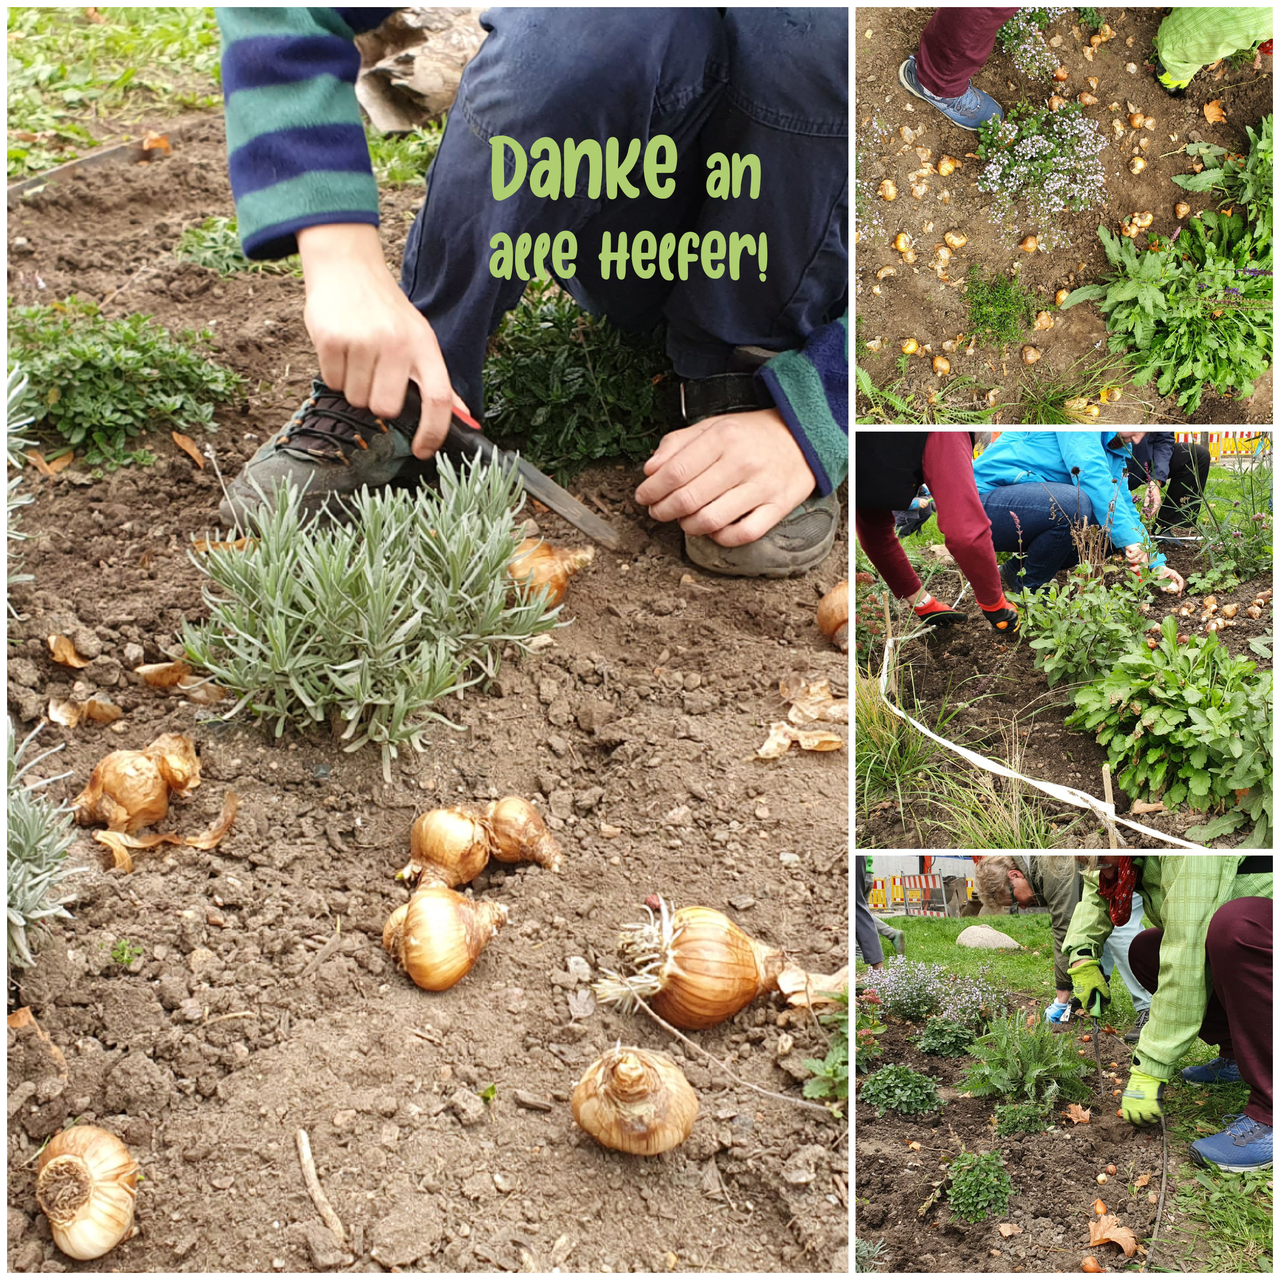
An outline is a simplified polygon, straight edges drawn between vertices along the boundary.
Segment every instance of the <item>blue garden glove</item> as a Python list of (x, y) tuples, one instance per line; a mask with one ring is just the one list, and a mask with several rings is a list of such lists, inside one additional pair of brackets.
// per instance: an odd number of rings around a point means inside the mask
[(1070, 1014), (1070, 1004), (1066, 1002), (1060, 1002), (1056, 1000), (1047, 1007), (1045, 1014), (1045, 1020), (1050, 1023), (1060, 1023), (1066, 1021)]
[(1142, 1127), (1158, 1124), (1162, 1114), (1161, 1105), (1165, 1083), (1135, 1068), (1131, 1073), (1123, 1093), (1120, 1111), (1123, 1119), (1136, 1126)]
[(1109, 1007), (1111, 999), (1108, 982), (1102, 971), (1100, 963), (1097, 959), (1090, 959), (1069, 970), (1074, 994), (1080, 1000), (1083, 1007), (1091, 1016), (1098, 1016)]

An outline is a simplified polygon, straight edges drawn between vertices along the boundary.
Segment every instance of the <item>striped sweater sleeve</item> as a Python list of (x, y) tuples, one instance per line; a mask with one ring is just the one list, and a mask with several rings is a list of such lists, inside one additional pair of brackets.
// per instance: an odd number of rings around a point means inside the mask
[(275, 259), (297, 252), (296, 233), (305, 227), (340, 222), (379, 225), (378, 194), (354, 87), (361, 63), (353, 35), (376, 28), (395, 8), (220, 7), (216, 11), (223, 42), (222, 73), (230, 177), (243, 250), (250, 259)]
[(848, 375), (847, 310), (843, 317), (813, 331), (803, 348), (785, 352), (771, 359), (759, 373), (816, 478), (819, 493), (826, 496), (841, 485), (847, 477), (849, 466), (848, 429)]

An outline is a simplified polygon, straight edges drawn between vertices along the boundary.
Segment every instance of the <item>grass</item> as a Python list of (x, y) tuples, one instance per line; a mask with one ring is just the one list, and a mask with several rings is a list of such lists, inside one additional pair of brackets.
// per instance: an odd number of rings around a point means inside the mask
[(81, 156), (100, 145), (104, 128), (117, 139), (123, 126), (160, 115), (220, 107), (220, 39), (212, 8), (98, 8), (15, 7), (8, 10), (8, 172), (10, 179), (26, 177)]
[[(1178, 1063), (1163, 1098), (1170, 1157), (1166, 1226), (1157, 1240), (1152, 1271), (1178, 1270), (1247, 1273), (1271, 1272), (1272, 1170), (1251, 1174), (1220, 1173), (1191, 1164), (1186, 1149), (1191, 1140), (1221, 1131), (1223, 1115), (1242, 1113), (1250, 1091), (1245, 1085), (1203, 1086), (1182, 1082), (1180, 1069), (1218, 1057), (1217, 1048), (1197, 1039)], [(905, 955), (912, 960), (944, 964), (951, 973), (975, 977), (986, 967), (988, 978), (1045, 1006), (1053, 997), (1053, 942), (1050, 916), (1046, 914), (951, 919), (904, 916), (884, 917), (890, 925), (905, 932)], [(992, 924), (1019, 942), (1022, 951), (983, 951), (958, 948), (954, 941), (965, 927), (978, 922)], [(1112, 1004), (1106, 1020), (1123, 1034), (1137, 1020), (1132, 1001), (1122, 981), (1112, 973)], [(857, 973), (860, 980), (869, 974), (868, 966), (858, 960)], [(1158, 1192), (1158, 1164), (1150, 1188)], [(1170, 1207), (1179, 1216), (1170, 1230)]]
[(976, 336), (979, 340), (1004, 350), (1008, 345), (1019, 341), (1032, 324), (1037, 310), (1036, 299), (1018, 280), (999, 275), (984, 280), (978, 267), (974, 264), (969, 270), (966, 294), (969, 308), (968, 332)]

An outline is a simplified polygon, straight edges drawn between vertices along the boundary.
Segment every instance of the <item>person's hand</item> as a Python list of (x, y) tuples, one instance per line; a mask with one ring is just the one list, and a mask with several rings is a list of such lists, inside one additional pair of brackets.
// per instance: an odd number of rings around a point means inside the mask
[(1109, 1006), (1111, 997), (1107, 980), (1102, 971), (1099, 961), (1095, 959), (1084, 959), (1071, 968), (1070, 973), (1074, 995), (1080, 1000), (1083, 1007), (1091, 1016), (1097, 1016)]
[(1147, 484), (1143, 505), (1143, 515), (1153, 517), (1158, 513), (1162, 500), (1160, 485), (1153, 480)]
[(723, 414), (666, 434), (644, 468), (647, 479), (637, 488), (635, 499), (656, 521), (678, 521), (685, 534), (707, 536), (722, 546), (740, 546), (757, 540), (814, 492), (815, 478), (791, 432), (776, 409)]
[(1176, 571), (1166, 564), (1154, 571), (1154, 577), (1168, 579), (1168, 585), (1161, 587), (1164, 591), (1175, 594), (1181, 594), (1185, 586), (1185, 581)]
[(377, 229), (365, 224), (331, 224), (302, 229), (296, 234), (306, 283), (304, 321), (316, 351), (323, 381), (353, 404), (385, 419), (401, 414), (408, 382), (412, 379), (421, 391), (422, 411), (412, 447), (417, 458), (428, 458), (443, 444), (455, 406), (467, 412), (466, 404), (453, 391), (439, 344), (429, 322), (409, 301), (387, 270)]
[(1070, 1004), (1060, 1000), (1056, 1000), (1045, 1009), (1045, 1020), (1050, 1023), (1060, 1023), (1066, 1021), (1070, 1013)]
[(1165, 1083), (1135, 1068), (1131, 1073), (1123, 1093), (1120, 1110), (1123, 1119), (1136, 1126), (1143, 1127), (1157, 1124), (1162, 1114), (1161, 1105)]

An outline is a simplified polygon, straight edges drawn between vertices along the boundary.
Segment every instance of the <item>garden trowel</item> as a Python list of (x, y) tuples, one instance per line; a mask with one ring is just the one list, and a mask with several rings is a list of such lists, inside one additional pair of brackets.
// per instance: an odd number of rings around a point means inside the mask
[[(515, 470), (526, 492), (562, 517), (593, 540), (610, 550), (621, 551), (625, 542), (621, 535), (561, 487), (517, 454), (499, 449), (483, 433), (475, 420), (455, 409), (442, 449), (449, 454), (469, 458), (479, 457), (486, 465), (496, 465)], [(407, 387), (404, 407), (396, 422), (398, 428), (412, 437), (420, 419), (421, 399), (417, 385), (411, 381)]]

